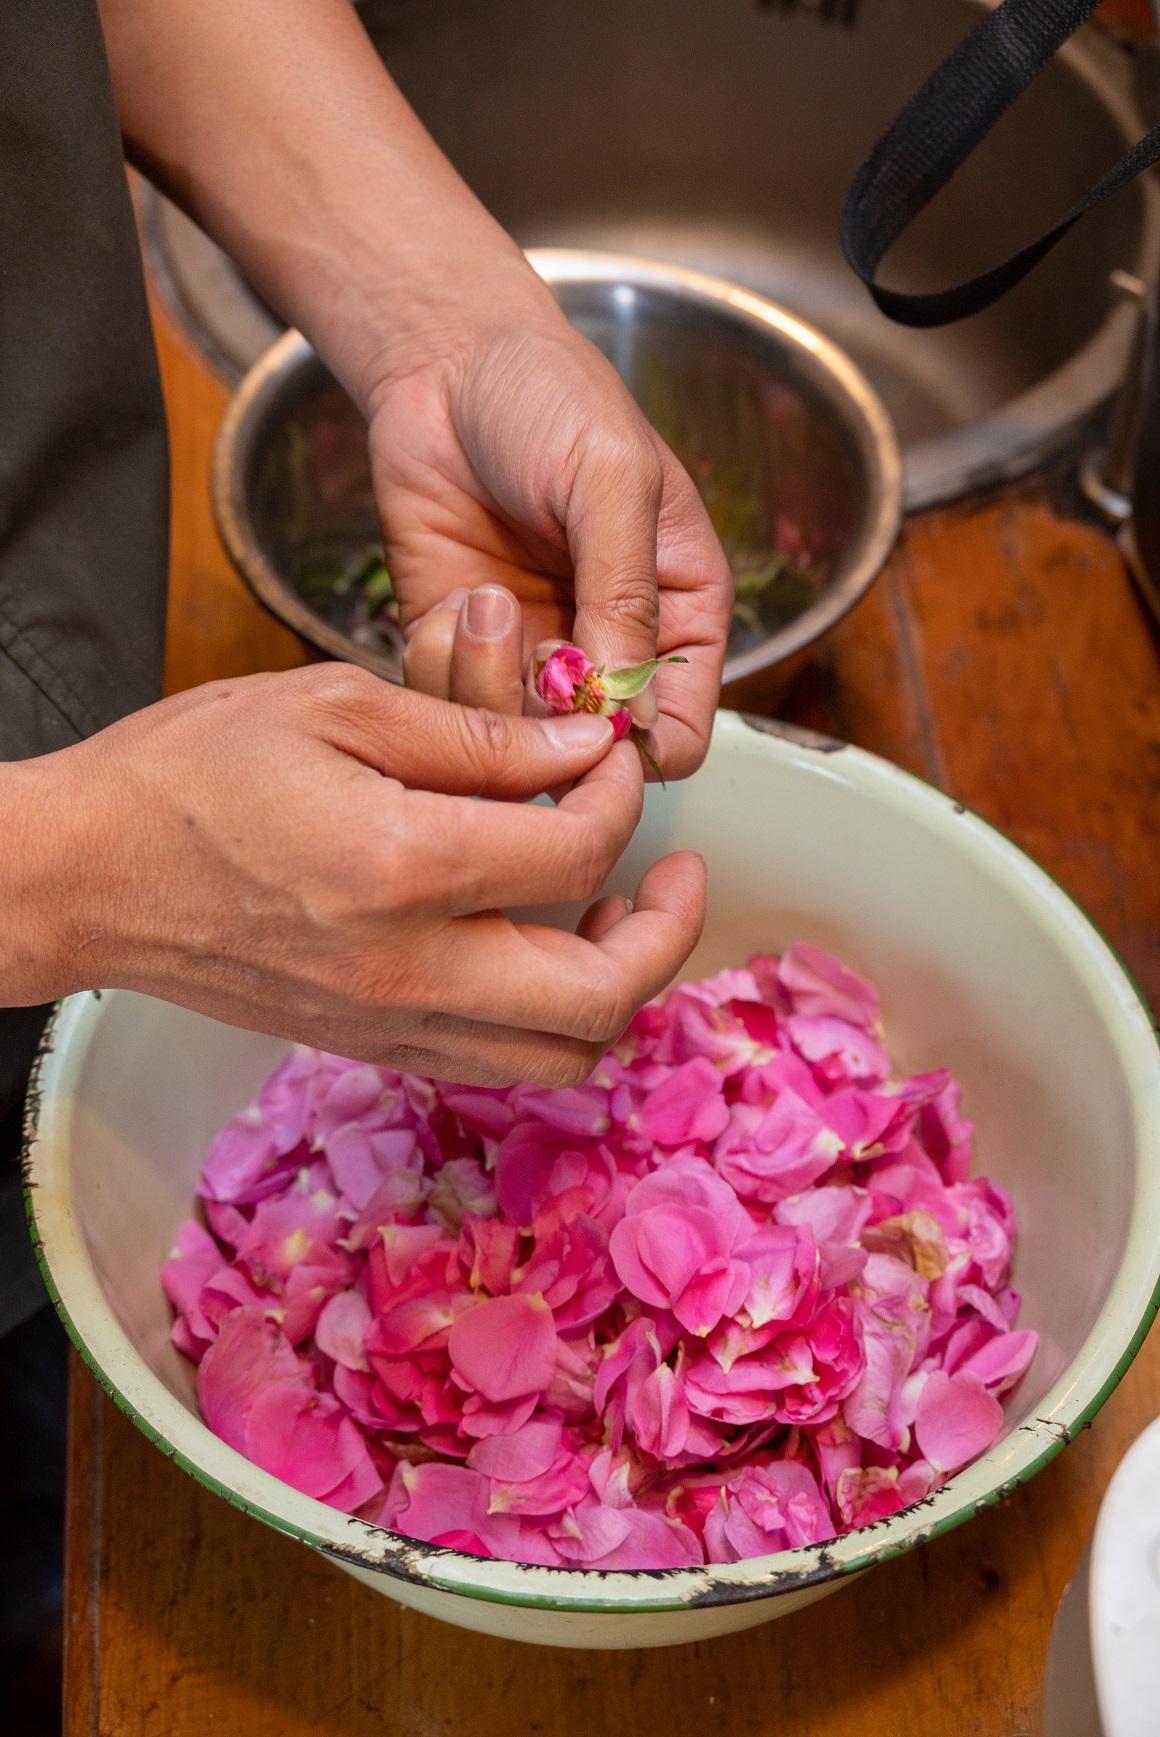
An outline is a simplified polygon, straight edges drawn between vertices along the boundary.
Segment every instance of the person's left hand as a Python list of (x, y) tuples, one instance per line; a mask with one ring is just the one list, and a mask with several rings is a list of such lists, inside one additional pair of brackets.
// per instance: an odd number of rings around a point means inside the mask
[(474, 282), (454, 337), (432, 345), (413, 366), (398, 356), (370, 399), (370, 451), (390, 570), (400, 601), (408, 684), (438, 696), (514, 714), (522, 708), (527, 661), (541, 640), (574, 639), (596, 663), (616, 667), (677, 653), (689, 661), (666, 666), (632, 708), (666, 777), (693, 772), (705, 754), (717, 699), (733, 594), (727, 563), (693, 483), (640, 411), (606, 359), (568, 324), (548, 291), (521, 261), (518, 272), (508, 264), (497, 293)]

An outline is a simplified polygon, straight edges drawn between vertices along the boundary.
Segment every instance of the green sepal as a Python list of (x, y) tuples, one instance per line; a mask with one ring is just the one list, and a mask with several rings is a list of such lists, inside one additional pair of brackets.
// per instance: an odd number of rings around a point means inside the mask
[(622, 702), (637, 696), (646, 688), (660, 666), (667, 663), (687, 663), (687, 658), (677, 655), (664, 658), (649, 660), (639, 664), (609, 671), (598, 671), (596, 678), (608, 697)]
[(634, 728), (631, 733), (631, 738), (636, 744), (643, 757), (649, 766), (656, 774), (662, 788), (667, 788), (661, 769), (643, 739), (643, 733)]

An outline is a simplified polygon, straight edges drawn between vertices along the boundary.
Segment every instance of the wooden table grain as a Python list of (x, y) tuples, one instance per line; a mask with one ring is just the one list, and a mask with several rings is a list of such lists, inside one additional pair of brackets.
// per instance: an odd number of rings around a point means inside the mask
[[(738, 1636), (661, 1651), (595, 1654), (519, 1646), (460, 1632), (406, 1610), (205, 1492), (146, 1442), (75, 1366), (72, 1399), (67, 1583), (66, 1728), (69, 1737), (382, 1737), (703, 1737), (945, 1737), (1019, 1737), (1032, 1731), (1052, 1616), (1091, 1530), (1103, 1489), (1129, 1443), (1160, 1410), (1160, 1336), (1154, 1334), (1095, 1423), (1031, 1484), (980, 1518), (795, 1615)], [(911, 521), (881, 582), (829, 639), (782, 709), (788, 716), (879, 752), (953, 793), (1026, 847), (1091, 913), (1158, 1009), (1160, 1005), (1160, 654), (1112, 544), (1042, 479), (1032, 488)], [(212, 531), (207, 488), (210, 440), (227, 395), (162, 315), (158, 334), (174, 440), (174, 536), (168, 684), (173, 691), (208, 678), (304, 662), (306, 650), (258, 607), (234, 575)]]

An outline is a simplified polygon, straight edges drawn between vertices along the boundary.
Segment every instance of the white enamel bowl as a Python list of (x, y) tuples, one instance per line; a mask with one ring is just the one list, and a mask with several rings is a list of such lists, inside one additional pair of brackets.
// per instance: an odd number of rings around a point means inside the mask
[(689, 783), (651, 791), (644, 821), (612, 884), (629, 891), (645, 865), (676, 845), (700, 849), (709, 864), (709, 924), (687, 972), (695, 977), (802, 937), (820, 943), (878, 982), (893, 1060), (904, 1071), (952, 1067), (977, 1126), (976, 1164), (1013, 1192), (1022, 1227), (1015, 1277), (1026, 1298), (1022, 1321), (1042, 1335), (1030, 1373), (1009, 1400), (1004, 1439), (923, 1504), (834, 1542), (723, 1568), (611, 1574), (500, 1564), (408, 1541), (343, 1516), (258, 1470), (212, 1435), (198, 1419), (191, 1369), (172, 1348), (158, 1270), (191, 1203), (200, 1161), (215, 1130), (251, 1097), (286, 1046), (128, 992), (75, 995), (60, 1009), (31, 1101), (30, 1194), (45, 1271), (75, 1343), (116, 1401), (176, 1462), (237, 1506), (320, 1551), (369, 1585), (425, 1612), (482, 1632), (550, 1644), (614, 1648), (682, 1642), (743, 1628), (803, 1606), (880, 1561), (968, 1518), (1041, 1468), (1098, 1408), (1128, 1365), (1156, 1309), (1160, 1259), (1160, 1060), (1150, 1019), (1126, 975), (1096, 931), (1056, 885), (998, 833), (933, 789), (868, 754), (797, 737), (760, 733), (734, 714), (720, 714), (708, 763)]

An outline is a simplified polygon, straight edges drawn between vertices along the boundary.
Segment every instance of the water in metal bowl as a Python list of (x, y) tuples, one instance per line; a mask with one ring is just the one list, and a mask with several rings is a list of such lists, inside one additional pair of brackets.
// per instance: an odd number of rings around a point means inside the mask
[[(787, 665), (862, 595), (889, 552), (900, 514), (900, 458), (886, 411), (857, 369), (829, 341), (764, 300), (713, 279), (633, 259), (548, 249), (532, 257), (573, 324), (602, 350), (694, 478), (728, 557), (737, 591), (725, 675), (732, 684)], [(251, 372), (236, 395), (219, 434), (214, 470), (215, 504), (224, 539), (241, 572), (268, 606), (320, 648), (401, 681), (402, 640), (376, 512), (363, 418), (303, 338), (288, 333)]]
[[(749, 287), (815, 324), (854, 358), (887, 404), (903, 444), (907, 506), (920, 507), (1027, 468), (1075, 430), (1111, 393), (1124, 364), (1131, 315), (1109, 301), (1109, 273), (1117, 267), (1147, 276), (1160, 238), (1156, 178), (1147, 176), (1090, 214), (1030, 278), (995, 308), (953, 327), (925, 332), (898, 328), (882, 316), (841, 258), (837, 225), (844, 190), (870, 144), (927, 74), (980, 17), (982, 0), (860, 0), (852, 27), (825, 18), (826, 8), (753, 0), (364, 0), (359, 13), (404, 92), (467, 181), (523, 246), (591, 248), (669, 260)], [(887, 261), (890, 283), (930, 289), (991, 263), (1048, 227), (1142, 132), (1128, 55), (1089, 27), (1075, 38), (1013, 108)], [(281, 330), (219, 251), (172, 207), (153, 200), (145, 218), (154, 273), (199, 342), (236, 380)]]

